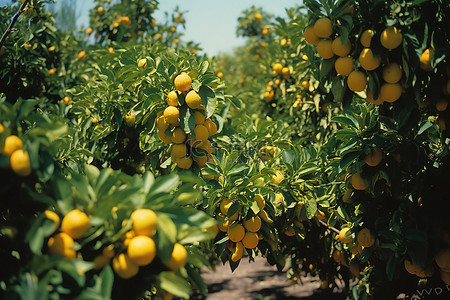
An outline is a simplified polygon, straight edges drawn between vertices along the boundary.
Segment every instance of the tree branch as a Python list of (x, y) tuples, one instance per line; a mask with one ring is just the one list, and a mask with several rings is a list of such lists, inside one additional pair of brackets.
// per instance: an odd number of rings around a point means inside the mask
[(329, 229), (339, 234), (340, 231), (334, 227), (330, 226), (321, 220), (318, 220), (320, 224), (324, 225), (325, 226)]
[(20, 7), (18, 11), (14, 16), (6, 31), (5, 31), (0, 40), (0, 47), (3, 45), (7, 37), (12, 30), (12, 28), (19, 17), (24, 11), (24, 9), (28, 3), (29, 1), (30, 0), (25, 0)]

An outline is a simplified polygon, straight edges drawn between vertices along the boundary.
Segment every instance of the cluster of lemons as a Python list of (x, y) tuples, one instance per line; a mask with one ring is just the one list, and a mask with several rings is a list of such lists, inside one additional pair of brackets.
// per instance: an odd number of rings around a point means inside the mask
[(218, 215), (221, 220), (227, 220), (218, 225), (219, 230), (226, 233), (229, 239), (227, 246), (228, 249), (231, 253), (231, 260), (235, 262), (239, 261), (242, 257), (244, 249), (253, 249), (257, 247), (259, 242), (263, 237), (259, 232), (263, 221), (269, 223), (273, 223), (273, 221), (264, 209), (265, 205), (265, 201), (262, 195), (256, 194), (254, 198), (260, 210), (258, 214), (253, 216), (249, 216), (244, 220), (240, 214), (239, 210), (234, 214), (226, 219), (229, 209), (234, 202), (228, 198), (223, 198), (219, 206), (220, 212)]
[[(206, 118), (205, 106), (202, 104), (202, 100), (200, 96), (192, 87), (192, 78), (187, 74), (183, 72), (176, 76), (174, 82), (175, 90), (170, 91), (167, 95), (167, 106), (164, 111), (160, 111), (157, 115), (156, 124), (159, 138), (166, 144), (172, 144), (171, 153), (171, 157), (173, 164), (183, 169), (189, 169), (195, 161), (200, 168), (205, 167), (207, 162), (211, 160), (212, 146), (208, 138), (217, 132), (217, 126), (212, 120)], [(195, 123), (195, 127), (192, 132), (186, 133), (181, 126), (180, 121), (180, 108), (185, 105), (194, 115)]]
[[(5, 138), (4, 142), (4, 146), (2, 152), (5, 155), (9, 156), (9, 164), (10, 168), (14, 171), (14, 173), (20, 176), (27, 176), (31, 174), (30, 159), (29, 155), (27, 151), (23, 149), (23, 142), (18, 136), (14, 135), (10, 135)], [(0, 134), (4, 132), (4, 128), (2, 124), (0, 124)]]
[[(442, 281), (446, 283), (447, 285), (450, 284), (450, 248), (446, 247), (441, 249), (434, 257), (434, 261), (439, 270)], [(421, 278), (432, 277), (436, 271), (432, 263), (424, 267), (405, 258), (404, 262), (404, 266), (407, 272), (411, 274), (415, 275)]]
[[(370, 150), (370, 152), (366, 155), (365, 155), (363, 159), (367, 166), (374, 167), (378, 166), (383, 160), (383, 156), (384, 158), (383, 151), (379, 148), (375, 147)], [(350, 181), (353, 188), (353, 189), (362, 191), (367, 189), (367, 186), (366, 181), (363, 176), (362, 172), (360, 173), (355, 173), (351, 176)], [(347, 196), (350, 197), (351, 193), (351, 188), (348, 192)], [(345, 201), (347, 200), (343, 199), (345, 203)]]
[[(390, 51), (397, 48), (402, 44), (403, 38), (402, 33), (394, 26), (385, 28), (379, 35), (380, 43), (386, 50), (383, 54), (383, 61), (386, 62), (382, 64), (382, 57), (374, 53), (371, 48), (371, 41), (375, 33), (372, 29), (367, 29), (358, 37), (361, 44), (364, 48), (359, 54), (358, 62), (359, 60), (360, 69), (355, 69), (355, 58), (349, 55), (352, 51), (352, 45), (350, 39), (345, 40), (338, 36), (331, 38), (334, 34), (332, 21), (324, 16), (305, 29), (304, 36), (305, 40), (309, 43), (317, 46), (317, 54), (324, 59), (331, 59), (336, 56), (338, 56), (334, 63), (336, 73), (343, 76), (347, 76), (347, 82), (348, 88), (354, 92), (366, 92), (367, 100), (374, 104), (379, 105), (385, 102), (392, 103), (399, 99), (403, 91), (401, 81), (403, 73), (401, 65), (389, 57)], [(377, 93), (378, 97), (374, 100), (374, 93), (367, 89), (367, 76), (366, 71), (372, 71), (377, 69), (383, 65), (382, 75), (384, 82)]]

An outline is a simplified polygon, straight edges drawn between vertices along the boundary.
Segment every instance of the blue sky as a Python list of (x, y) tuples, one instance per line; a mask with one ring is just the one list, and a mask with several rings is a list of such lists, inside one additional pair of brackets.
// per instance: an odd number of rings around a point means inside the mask
[[(185, 11), (186, 27), (184, 39), (193, 41), (199, 43), (206, 53), (211, 56), (215, 55), (221, 52), (230, 52), (235, 47), (243, 44), (244, 40), (236, 37), (237, 18), (239, 17), (242, 11), (249, 8), (253, 5), (257, 7), (261, 7), (267, 12), (277, 16), (286, 17), (285, 8), (293, 7), (302, 4), (302, 0), (223, 0), (219, 1), (205, 0), (159, 0), (159, 9), (155, 15), (156, 20), (164, 20), (164, 12), (172, 12), (177, 5), (181, 11)], [(77, 7), (80, 17), (79, 24), (87, 26), (88, 21), (88, 11), (95, 3), (94, 1), (84, 0), (77, 0)], [(12, 1), (0, 0), (0, 6)]]

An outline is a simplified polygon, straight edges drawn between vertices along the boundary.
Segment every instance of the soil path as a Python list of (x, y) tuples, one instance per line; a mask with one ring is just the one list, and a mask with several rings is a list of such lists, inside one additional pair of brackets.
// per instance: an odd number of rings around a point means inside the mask
[(231, 272), (229, 265), (217, 266), (215, 271), (205, 270), (202, 276), (208, 286), (209, 293), (202, 299), (211, 300), (223, 300), (227, 299), (240, 300), (265, 300), (282, 299), (291, 300), (295, 299), (316, 300), (323, 300), (327, 299), (340, 300), (344, 300), (345, 296), (341, 290), (335, 290), (334, 293), (324, 292), (319, 289), (320, 283), (319, 279), (315, 277), (310, 277), (302, 278), (302, 284), (292, 284), (287, 280), (285, 272), (278, 272), (275, 266), (270, 266), (264, 258), (256, 257), (254, 262), (250, 263), (243, 258), (238, 268), (233, 272)]

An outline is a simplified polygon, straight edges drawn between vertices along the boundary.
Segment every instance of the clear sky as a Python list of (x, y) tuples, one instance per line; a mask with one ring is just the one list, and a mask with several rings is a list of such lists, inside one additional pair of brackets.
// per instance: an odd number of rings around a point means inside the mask
[[(193, 41), (199, 43), (206, 53), (211, 56), (215, 55), (221, 52), (229, 52), (235, 47), (243, 44), (245, 40), (236, 38), (237, 19), (243, 10), (250, 8), (252, 5), (263, 8), (263, 10), (276, 16), (286, 17), (285, 8), (293, 7), (302, 4), (302, 0), (223, 0), (219, 1), (209, 0), (159, 0), (159, 8), (155, 15), (157, 21), (164, 21), (164, 12), (172, 12), (177, 5), (181, 11), (185, 11), (186, 27), (184, 39), (188, 41)], [(78, 15), (80, 16), (79, 25), (83, 25), (87, 28), (88, 20), (88, 11), (96, 2), (87, 0), (77, 0), (77, 5)], [(0, 6), (5, 4), (12, 1), (0, 0)]]

